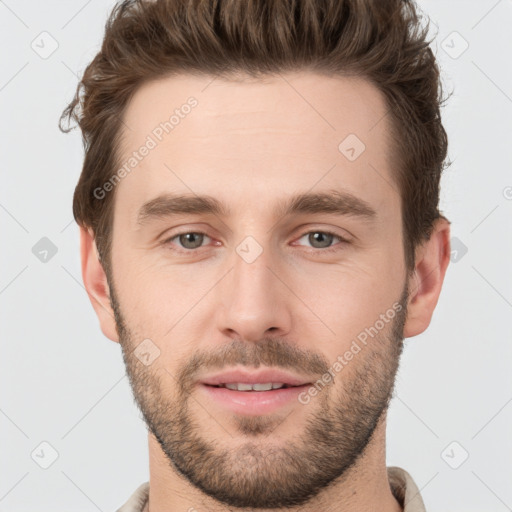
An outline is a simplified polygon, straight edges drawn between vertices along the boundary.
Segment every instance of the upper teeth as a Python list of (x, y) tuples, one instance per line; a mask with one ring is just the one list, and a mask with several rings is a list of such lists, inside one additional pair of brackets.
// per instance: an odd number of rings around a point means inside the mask
[(243, 383), (228, 383), (219, 385), (222, 387), (224, 386), (227, 388), (232, 390), (243, 391), (266, 391), (268, 390), (281, 388), (286, 385), (282, 383), (257, 383), (253, 384)]

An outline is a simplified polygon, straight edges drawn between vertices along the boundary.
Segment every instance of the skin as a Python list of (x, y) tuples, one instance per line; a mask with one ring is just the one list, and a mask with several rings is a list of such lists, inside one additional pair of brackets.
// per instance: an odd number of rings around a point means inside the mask
[[(149, 427), (150, 488), (149, 509), (153, 512), (188, 510), (279, 510), (324, 511), (402, 510), (390, 491), (385, 464), (386, 414), (404, 337), (415, 337), (428, 327), (439, 296), (449, 260), (449, 223), (443, 219), (437, 221), (430, 239), (417, 248), (414, 273), (406, 275), (399, 193), (393, 177), (392, 150), (386, 104), (379, 90), (363, 79), (331, 78), (304, 71), (264, 79), (223, 80), (202, 76), (180, 75), (144, 84), (132, 98), (125, 113), (121, 162), (140, 146), (156, 126), (193, 95), (199, 103), (116, 187), (112, 249), (112, 276), (106, 276), (97, 255), (92, 231), (81, 228), (82, 277), (103, 332), (109, 339), (120, 343), (135, 397)], [(272, 366), (317, 378), (350, 348), (352, 341), (402, 299), (403, 308), (307, 405), (294, 401), (268, 416), (257, 416), (229, 413), (194, 387), (195, 379), (214, 370), (237, 366)], [(274, 206), (296, 192), (347, 191), (365, 201), (377, 212), (373, 220), (327, 214), (276, 215)], [(163, 192), (210, 195), (230, 206), (231, 215), (189, 214), (156, 219), (137, 225), (138, 208)], [(366, 150), (352, 163), (337, 149), (341, 141), (351, 132), (365, 142)], [(247, 236), (253, 236), (263, 251), (249, 264), (235, 250)], [(132, 352), (147, 338), (160, 350), (158, 357), (147, 367)], [(208, 234), (198, 249), (185, 249), (183, 232)], [(308, 234), (328, 231), (350, 240), (343, 244), (335, 237), (323, 247)]]

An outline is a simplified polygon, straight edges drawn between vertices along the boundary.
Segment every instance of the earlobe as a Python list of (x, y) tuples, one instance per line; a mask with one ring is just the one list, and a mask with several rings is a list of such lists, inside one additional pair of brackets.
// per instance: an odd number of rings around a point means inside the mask
[(445, 275), (450, 259), (450, 222), (442, 217), (435, 222), (433, 231), (429, 240), (425, 242), (417, 249), (415, 269), (409, 280), (409, 293), (407, 318), (404, 328), (404, 337), (412, 337), (424, 332), (429, 325), (441, 291)]
[(119, 342), (116, 325), (113, 311), (111, 306), (109, 288), (107, 278), (100, 260), (95, 241), (93, 231), (87, 228), (80, 227), (80, 242), (82, 279), (92, 305), (98, 317), (101, 329), (104, 335), (113, 341)]

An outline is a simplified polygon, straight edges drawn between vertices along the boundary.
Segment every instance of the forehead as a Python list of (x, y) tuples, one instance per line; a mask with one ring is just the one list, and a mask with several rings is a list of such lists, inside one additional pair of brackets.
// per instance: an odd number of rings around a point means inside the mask
[(380, 91), (368, 81), (359, 78), (331, 77), (308, 72), (295, 72), (257, 79), (240, 77), (230, 80), (203, 75), (178, 75), (145, 83), (136, 92), (124, 112), (121, 150), (118, 155), (120, 166), (131, 162), (134, 166), (125, 166), (130, 174), (117, 185), (117, 194), (133, 208), (166, 191), (216, 195), (231, 201), (246, 202), (248, 190), (255, 197), (277, 198), (287, 192), (310, 190), (317, 183), (325, 188), (343, 188), (378, 205), (397, 193), (390, 170), (390, 138), (386, 103)]

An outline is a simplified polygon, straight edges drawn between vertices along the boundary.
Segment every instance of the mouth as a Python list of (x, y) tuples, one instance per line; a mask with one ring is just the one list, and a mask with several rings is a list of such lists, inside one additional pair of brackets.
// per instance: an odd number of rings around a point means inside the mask
[(243, 369), (236, 369), (204, 378), (199, 383), (198, 389), (205, 395), (208, 404), (239, 414), (253, 416), (268, 414), (275, 412), (286, 407), (290, 408), (300, 404), (298, 398), (300, 393), (304, 392), (312, 385), (313, 379), (301, 377), (287, 372), (268, 369), (252, 372), (248, 372)]
[(215, 385), (205, 384), (205, 385), (216, 388), (225, 388), (234, 391), (248, 392), (252, 391), (259, 392), (266, 392), (281, 389), (285, 389), (305, 386), (309, 384), (299, 385), (294, 385), (283, 383), (253, 383), (255, 384), (247, 383), (220, 383), (222, 384)]
[(215, 374), (209, 375), (199, 380), (203, 384), (218, 387), (224, 387), (238, 391), (268, 391), (274, 389), (294, 387), (310, 384), (313, 379), (307, 377), (303, 377), (283, 370), (269, 368), (265, 368), (255, 371), (248, 371), (246, 368), (238, 367)]

